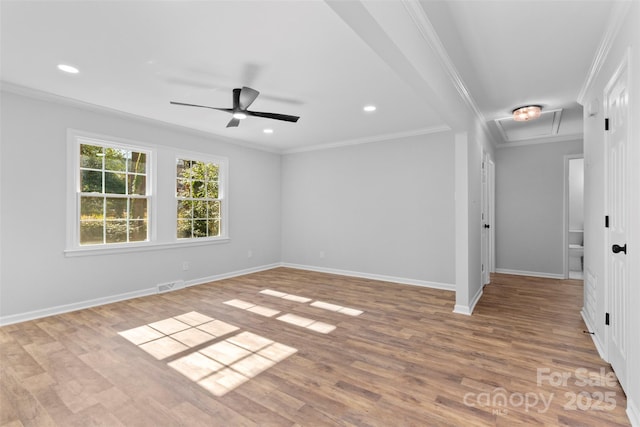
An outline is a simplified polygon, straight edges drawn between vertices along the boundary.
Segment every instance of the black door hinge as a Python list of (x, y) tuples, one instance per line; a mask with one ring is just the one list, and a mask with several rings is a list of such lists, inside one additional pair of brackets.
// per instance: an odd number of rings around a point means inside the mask
[(605, 313), (605, 325), (610, 325), (610, 317), (609, 313)]
[(605, 217), (605, 228), (609, 228), (609, 217), (607, 214)]
[(608, 131), (609, 129), (609, 118), (605, 118), (605, 131)]

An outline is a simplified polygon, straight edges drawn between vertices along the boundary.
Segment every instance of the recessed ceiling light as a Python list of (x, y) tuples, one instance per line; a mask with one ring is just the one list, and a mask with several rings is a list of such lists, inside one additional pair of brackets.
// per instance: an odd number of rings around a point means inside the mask
[(235, 112), (234, 114), (233, 112), (233, 117), (236, 119), (242, 120), (247, 118), (247, 115), (245, 113), (241, 112)]
[(274, 133), (274, 130), (269, 128), (267, 128), (263, 130), (263, 133), (268, 134), (270, 134)]
[(376, 110), (376, 106), (374, 105), (367, 105), (362, 109), (366, 112), (372, 112)]
[(58, 69), (67, 73), (75, 74), (79, 73), (79, 70), (77, 68), (70, 65), (64, 64), (59, 64), (57, 67)]

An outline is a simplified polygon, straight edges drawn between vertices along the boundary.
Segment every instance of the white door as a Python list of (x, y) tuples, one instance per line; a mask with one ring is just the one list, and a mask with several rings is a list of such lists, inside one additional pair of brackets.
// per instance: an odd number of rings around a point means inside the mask
[(629, 274), (627, 250), (629, 211), (629, 169), (628, 165), (629, 139), (628, 122), (629, 118), (628, 61), (626, 57), (605, 89), (605, 116), (608, 120), (608, 131), (605, 131), (606, 178), (606, 211), (608, 218), (605, 240), (607, 246), (605, 263), (606, 273), (606, 313), (605, 320), (610, 324), (606, 327), (608, 360), (615, 372), (622, 386), (626, 385), (627, 366), (628, 320), (628, 309), (627, 305), (629, 284)]
[(493, 223), (493, 165), (487, 153), (484, 153), (482, 164), (481, 202), (482, 216), (481, 221), (482, 225), (481, 236), (482, 285), (490, 283), (490, 273), (493, 269)]

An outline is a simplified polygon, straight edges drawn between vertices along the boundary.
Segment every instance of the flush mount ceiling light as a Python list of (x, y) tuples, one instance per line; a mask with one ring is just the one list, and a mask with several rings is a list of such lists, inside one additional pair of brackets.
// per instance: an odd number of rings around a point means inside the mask
[(513, 119), (516, 121), (527, 121), (535, 119), (540, 117), (542, 107), (539, 105), (532, 105), (530, 106), (525, 106), (517, 108), (513, 110)]
[(376, 106), (374, 105), (366, 105), (368, 106), (364, 106), (363, 109), (366, 112), (372, 112), (376, 110)]
[(273, 129), (267, 128), (263, 130), (263, 133), (267, 134), (271, 134), (275, 131)]
[(247, 117), (247, 115), (245, 113), (241, 112), (236, 112), (232, 114), (233, 118), (240, 120), (246, 119)]
[(77, 68), (70, 65), (64, 64), (60, 64), (56, 67), (60, 70), (64, 72), (72, 74), (76, 74), (80, 72), (79, 71)]

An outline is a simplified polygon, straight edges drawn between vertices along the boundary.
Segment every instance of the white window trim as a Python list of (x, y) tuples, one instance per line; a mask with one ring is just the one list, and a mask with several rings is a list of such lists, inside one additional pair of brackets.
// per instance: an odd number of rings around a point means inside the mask
[[(155, 175), (157, 158), (155, 147), (146, 143), (72, 129), (67, 130), (67, 190), (66, 210), (67, 214), (65, 255), (84, 254), (112, 253), (116, 251), (129, 250), (146, 246), (153, 245), (156, 239), (157, 233), (156, 223), (157, 209), (156, 197), (157, 187)], [(147, 184), (147, 196), (149, 201), (147, 217), (148, 240), (143, 242), (134, 242), (90, 245), (79, 245), (79, 199), (80, 189), (79, 166), (80, 159), (79, 146), (84, 143), (144, 152), (148, 155), (146, 186)]]
[(228, 223), (228, 207), (229, 203), (228, 198), (228, 175), (229, 163), (227, 158), (198, 152), (181, 151), (176, 153), (174, 166), (179, 159), (191, 160), (214, 163), (219, 165), (219, 173), (218, 178), (219, 188), (218, 199), (222, 201), (221, 218), (220, 226), (221, 230), (220, 236), (209, 237), (183, 238), (179, 239), (177, 236), (177, 205), (178, 201), (175, 184), (176, 176), (175, 165), (173, 171), (174, 187), (173, 185), (174, 213), (174, 242), (180, 244), (190, 244), (201, 242), (205, 243), (218, 242), (224, 242), (229, 240)]
[[(174, 185), (168, 190), (168, 194), (158, 194), (158, 152), (157, 145), (74, 129), (67, 129), (67, 159), (66, 170), (67, 174), (66, 191), (66, 243), (64, 251), (65, 257), (75, 257), (138, 252), (219, 244), (229, 242), (228, 193), (228, 158), (197, 152), (190, 152), (167, 147), (171, 152), (171, 156), (176, 159), (182, 156), (188, 156), (205, 161), (212, 161), (220, 164), (223, 170), (220, 175), (222, 196), (224, 197), (221, 226), (221, 236), (193, 239), (177, 239), (177, 222), (174, 215), (170, 215), (175, 219), (165, 227), (172, 227), (172, 240), (159, 240), (158, 225), (158, 197), (166, 197), (173, 200), (173, 213), (177, 212), (177, 199), (175, 195), (175, 162), (172, 170), (166, 172), (172, 174)], [(132, 242), (120, 244), (96, 245), (79, 245), (79, 205), (77, 193), (80, 188), (79, 177), (79, 149), (80, 141), (92, 142), (102, 145), (116, 146), (120, 145), (124, 148), (141, 150), (150, 153), (151, 160), (148, 164), (147, 181), (149, 201), (148, 212), (148, 241), (142, 242)]]

